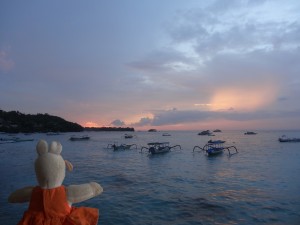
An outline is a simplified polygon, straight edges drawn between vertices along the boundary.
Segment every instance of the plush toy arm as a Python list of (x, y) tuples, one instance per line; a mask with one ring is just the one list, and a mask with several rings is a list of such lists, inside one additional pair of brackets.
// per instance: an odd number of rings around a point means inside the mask
[(13, 203), (22, 203), (30, 201), (32, 191), (34, 187), (25, 187), (21, 189), (19, 189), (10, 194), (9, 199), (8, 197), (8, 202)]
[(71, 185), (67, 187), (67, 198), (69, 203), (76, 203), (84, 201), (101, 194), (103, 192), (103, 188), (98, 183), (94, 182), (92, 182), (88, 183), (79, 185)]

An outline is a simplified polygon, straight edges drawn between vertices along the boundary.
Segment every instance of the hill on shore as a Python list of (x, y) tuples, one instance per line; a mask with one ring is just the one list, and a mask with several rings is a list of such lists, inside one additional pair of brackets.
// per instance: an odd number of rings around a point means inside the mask
[(0, 109), (0, 132), (13, 133), (23, 133), (46, 132), (70, 132), (93, 131), (134, 131), (134, 128), (126, 127), (85, 127), (85, 128), (80, 125), (76, 123), (67, 121), (60, 117), (47, 114), (38, 114), (34, 115), (30, 114), (25, 114), (18, 111), (11, 111), (7, 112)]
[(34, 115), (28, 114), (24, 114), (18, 111), (11, 111), (7, 112), (0, 109), (0, 132), (14, 133), (18, 133), (20, 132), (24, 133), (43, 132), (80, 132), (84, 130), (82, 126), (76, 123), (67, 121), (60, 117), (54, 116), (47, 114), (38, 114)]

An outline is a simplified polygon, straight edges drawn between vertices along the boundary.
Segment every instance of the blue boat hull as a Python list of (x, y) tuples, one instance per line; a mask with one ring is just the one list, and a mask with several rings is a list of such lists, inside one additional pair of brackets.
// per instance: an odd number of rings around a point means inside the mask
[(206, 152), (208, 156), (213, 156), (218, 155), (223, 153), (224, 148), (211, 148), (210, 150), (209, 148)]

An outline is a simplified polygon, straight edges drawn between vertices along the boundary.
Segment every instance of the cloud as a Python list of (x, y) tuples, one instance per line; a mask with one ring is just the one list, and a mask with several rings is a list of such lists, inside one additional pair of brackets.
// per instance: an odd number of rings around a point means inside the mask
[(283, 96), (282, 97), (278, 97), (277, 101), (281, 102), (282, 101), (287, 101), (289, 99), (287, 97)]
[(113, 121), (110, 123), (110, 124), (114, 126), (124, 126), (125, 124), (126, 123), (120, 120), (121, 119), (117, 119)]
[(0, 53), (0, 70), (4, 72), (8, 72), (9, 71), (13, 68), (15, 64), (14, 62), (9, 56), (7, 52), (8, 51), (1, 50)]
[[(169, 34), (170, 45), (186, 58), (191, 59), (189, 56), (193, 55), (193, 62), (190, 62), (193, 67), (194, 71), (202, 71), (203, 68), (208, 68), (209, 62), (214, 68), (218, 67), (212, 63), (221, 55), (228, 57), (233, 57), (248, 60), (253, 52), (251, 60), (255, 59), (255, 54), (259, 52), (264, 53), (269, 57), (272, 53), (276, 55), (278, 51), (282, 52), (297, 51), (300, 45), (300, 24), (295, 17), (288, 18), (278, 12), (272, 13), (276, 7), (276, 3), (264, 1), (241, 1), (236, 0), (232, 1), (216, 1), (205, 8), (197, 8), (185, 11), (179, 11), (174, 19), (168, 23), (166, 30)], [(260, 63), (265, 61), (263, 58)], [(184, 63), (189, 65), (189, 62)], [(224, 12), (220, 14), (220, 11)]]
[(131, 125), (139, 126), (143, 126), (150, 125), (154, 126), (173, 125), (192, 123), (225, 119), (231, 121), (246, 121), (276, 118), (295, 118), (299, 117), (300, 109), (292, 111), (286, 111), (282, 110), (278, 111), (266, 111), (244, 112), (240, 112), (230, 108), (228, 110), (218, 111), (211, 111), (189, 110), (174, 110), (157, 111), (153, 113), (153, 119), (147, 118), (142, 118), (139, 122)]
[(139, 70), (144, 72), (151, 73), (171, 73), (171, 72), (191, 70), (194, 68), (194, 64), (193, 59), (189, 58), (185, 56), (180, 52), (175, 49), (169, 48), (165, 48), (160, 50), (154, 51), (150, 53), (145, 57), (142, 59), (128, 63), (127, 65), (131, 68)]
[[(275, 14), (270, 18), (264, 18), (268, 11), (267, 9), (257, 7), (257, 4), (249, 4), (255, 1), (248, 1), (248, 4), (245, 4), (241, 1), (218, 1), (206, 9), (194, 9), (187, 12), (181, 12), (176, 18), (174, 23), (170, 22), (169, 26), (166, 30), (169, 32), (169, 36), (174, 44), (189, 45), (193, 52), (197, 53), (199, 58), (207, 60), (222, 52), (241, 53), (250, 52), (259, 49), (267, 51), (274, 49), (279, 49), (294, 48), (299, 46), (299, 24), (296, 19), (287, 20), (284, 16), (283, 18)], [(230, 14), (227, 15), (216, 13), (216, 6), (226, 11), (230, 10)], [(255, 10), (249, 10), (249, 5), (252, 5)], [(238, 7), (241, 9), (235, 11), (233, 10)]]
[(245, 1), (237, 0), (225, 1), (221, 0), (217, 0), (207, 7), (207, 10), (211, 11), (217, 14), (224, 13), (226, 13), (240, 10), (244, 8), (254, 7), (261, 6), (266, 2), (269, 0), (243, 0)]
[[(156, 56), (161, 54), (160, 50), (150, 53), (144, 60), (139, 61), (140, 65), (148, 65), (155, 60), (155, 66), (144, 68), (143, 72), (152, 72), (153, 76), (147, 78), (153, 83), (159, 83), (163, 80), (166, 84), (177, 84), (194, 92), (193, 98), (206, 96), (207, 100), (216, 99), (216, 95), (222, 96), (221, 90), (228, 90), (232, 89), (244, 90), (244, 100), (251, 99), (252, 103), (260, 107), (269, 105), (285, 90), (297, 79), (300, 65), (297, 61), (300, 56), (300, 24), (296, 18), (281, 18), (281, 15), (271, 15), (265, 5), (272, 6), (270, 2), (265, 1), (260, 5), (258, 1), (233, 1), (222, 3), (224, 1), (216, 1), (216, 5), (202, 9), (196, 9), (179, 12), (166, 30), (169, 34), (169, 43), (168, 54), (164, 54), (165, 58)], [(193, 70), (176, 70), (165, 65), (179, 64), (180, 62)], [(254, 103), (258, 94), (265, 97)], [(238, 108), (239, 102), (229, 107)], [(171, 76), (166, 73), (168, 67)], [(216, 13), (222, 9), (223, 14)], [(265, 18), (262, 13), (266, 12)], [(288, 96), (292, 93), (284, 94)], [(216, 6), (220, 7), (217, 11)]]
[(156, 126), (165, 125), (170, 125), (195, 122), (208, 119), (214, 113), (206, 111), (202, 111), (188, 110), (182, 111), (176, 110), (172, 109), (174, 110), (160, 111), (155, 113), (153, 119), (153, 123), (151, 124)]
[(152, 119), (148, 117), (143, 117), (145, 118), (141, 118), (138, 122), (130, 124), (133, 126), (144, 126), (151, 125), (153, 123), (153, 119)]

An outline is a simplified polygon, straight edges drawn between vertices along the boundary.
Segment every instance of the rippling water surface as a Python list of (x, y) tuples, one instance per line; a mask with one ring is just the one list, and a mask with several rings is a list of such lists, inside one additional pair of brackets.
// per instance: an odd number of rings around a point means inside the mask
[[(11, 191), (25, 186), (36, 185), (34, 170), (34, 161), (36, 157), (35, 146), (38, 140), (42, 138), (48, 141), (57, 140), (61, 142), (63, 146), (62, 156), (73, 163), (74, 167), (73, 172), (67, 174), (64, 184), (68, 185), (95, 181), (101, 184), (104, 190), (102, 195), (76, 205), (90, 206), (99, 208), (100, 212), (99, 224), (109, 225), (170, 224), (182, 225), (197, 224), (300, 224), (300, 143), (278, 143), (277, 138), (284, 134), (293, 137), (300, 137), (300, 132), (294, 131), (258, 131), (258, 135), (244, 135), (244, 131), (225, 131), (217, 133), (215, 137), (198, 136), (196, 131), (173, 131), (169, 137), (162, 136), (162, 132), (134, 132), (134, 139), (123, 139), (124, 132), (90, 132), (91, 141), (72, 142), (68, 140), (72, 133), (55, 136), (48, 136), (44, 134), (33, 134), (29, 136), (16, 135), (23, 138), (34, 138), (35, 142), (25, 142), (0, 145), (0, 167), (1, 175), (0, 204), (0, 224), (16, 224), (29, 204), (7, 204), (7, 198)], [(210, 139), (220, 139), (225, 140), (227, 145), (234, 145), (238, 148), (239, 153), (230, 157), (226, 153), (215, 157), (207, 157), (204, 153), (192, 151), (195, 145), (203, 146)], [(169, 141), (171, 145), (181, 145), (182, 150), (175, 150), (166, 154), (149, 156), (147, 152), (140, 153), (141, 147), (152, 141)], [(138, 145), (138, 150), (114, 151), (105, 148), (114, 142)], [(7, 136), (1, 133), (0, 137)]]

